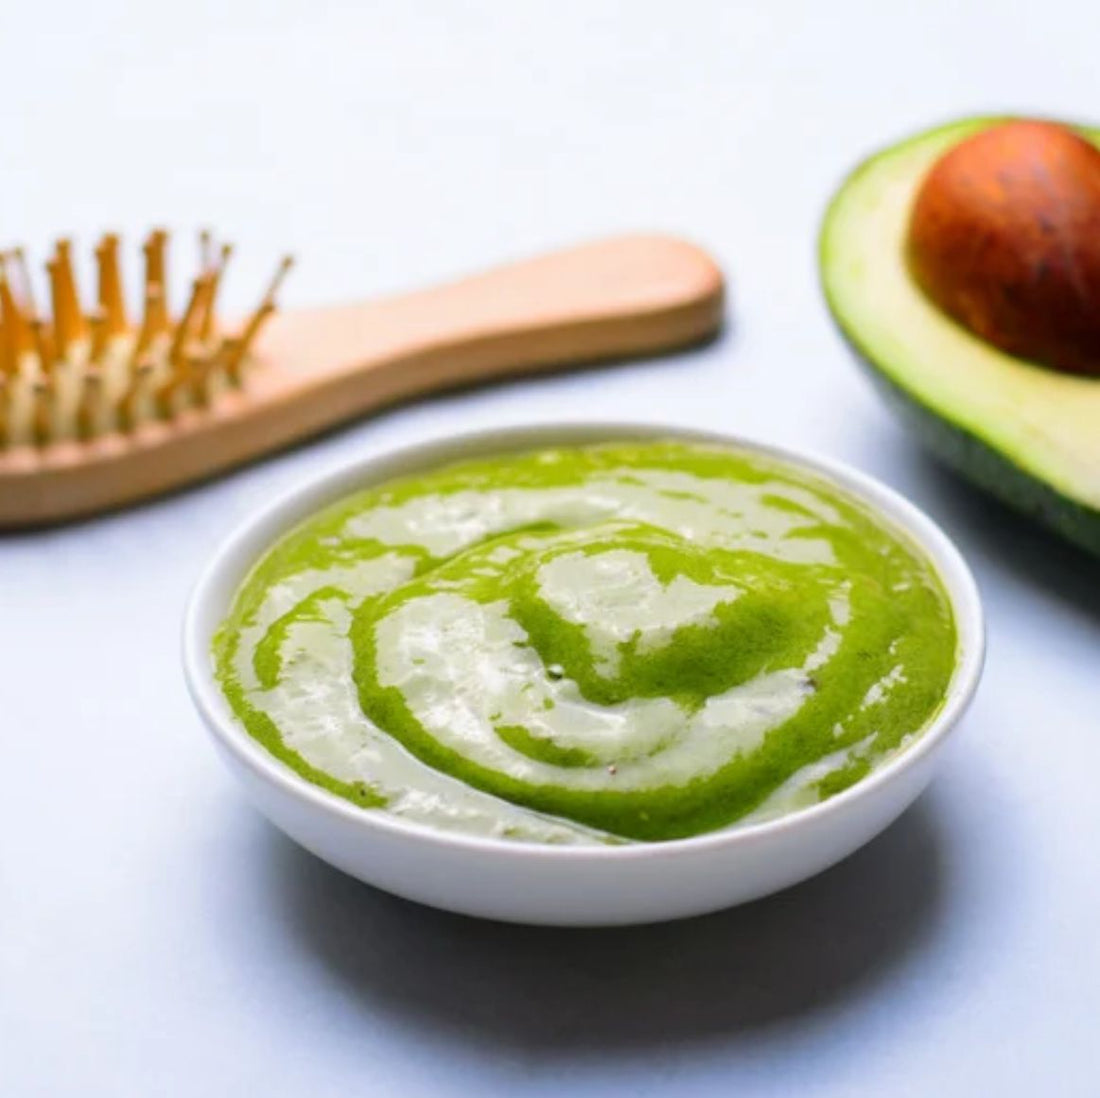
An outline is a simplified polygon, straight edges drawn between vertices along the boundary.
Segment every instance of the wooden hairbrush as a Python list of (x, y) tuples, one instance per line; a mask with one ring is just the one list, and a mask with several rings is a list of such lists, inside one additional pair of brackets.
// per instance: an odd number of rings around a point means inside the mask
[(166, 288), (167, 233), (156, 229), (144, 244), (144, 293), (140, 315), (131, 322), (124, 301), (117, 236), (106, 235), (97, 248), (97, 308), (82, 311), (68, 240), (60, 242), (47, 265), (51, 316), (38, 312), (22, 249), (0, 256), (0, 527), (49, 523), (113, 508), (211, 475), (387, 404), (496, 377), (669, 350), (704, 340), (722, 324), (722, 273), (705, 252), (680, 240), (657, 236), (623, 236), (520, 262), (441, 287), (367, 303), (276, 313), (275, 294), (292, 261), (284, 259), (255, 312), (235, 327), (219, 325), (214, 304), (230, 252), (202, 233), (200, 268), (181, 316), (170, 316)]

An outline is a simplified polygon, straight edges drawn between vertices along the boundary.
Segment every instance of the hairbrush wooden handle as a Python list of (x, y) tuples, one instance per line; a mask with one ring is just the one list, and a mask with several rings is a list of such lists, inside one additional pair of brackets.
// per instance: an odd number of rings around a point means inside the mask
[(505, 266), (441, 287), (372, 302), (276, 314), (262, 331), (242, 387), (221, 394), (206, 407), (185, 409), (168, 421), (154, 421), (86, 441), (69, 440), (0, 452), (0, 526), (13, 526), (54, 521), (118, 506), (206, 477), (349, 419), (399, 401), (507, 375), (519, 375), (603, 360), (669, 351), (710, 337), (721, 325), (724, 288), (720, 270), (705, 252), (681, 240), (657, 236), (626, 236), (590, 244)]

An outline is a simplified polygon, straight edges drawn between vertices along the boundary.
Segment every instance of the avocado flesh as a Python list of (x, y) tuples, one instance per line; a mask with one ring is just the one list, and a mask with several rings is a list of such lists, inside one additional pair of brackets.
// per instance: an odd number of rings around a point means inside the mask
[[(845, 180), (826, 213), (819, 245), (824, 292), (835, 321), (857, 351), (886, 398), (937, 455), (982, 487), (1095, 553), (1100, 554), (1100, 379), (1065, 374), (1010, 356), (968, 332), (926, 298), (908, 272), (904, 249), (912, 202), (927, 171), (953, 145), (1003, 119), (979, 118), (956, 122), (916, 136), (867, 159)], [(1100, 147), (1100, 130), (1077, 128), (1083, 136)]]

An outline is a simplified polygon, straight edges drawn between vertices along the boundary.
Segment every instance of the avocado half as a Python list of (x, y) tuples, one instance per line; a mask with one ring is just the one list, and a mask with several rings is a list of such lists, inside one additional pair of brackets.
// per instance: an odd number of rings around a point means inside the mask
[[(1100, 556), (1100, 378), (1060, 373), (1004, 353), (962, 328), (925, 297), (906, 269), (905, 246), (911, 206), (923, 178), (940, 156), (960, 141), (1007, 118), (974, 118), (948, 124), (911, 138), (868, 158), (847, 177), (827, 209), (820, 240), (820, 266), (824, 292), (832, 315), (885, 398), (937, 456), (981, 487)], [(1074, 127), (1088, 140), (1100, 148), (1100, 129)]]

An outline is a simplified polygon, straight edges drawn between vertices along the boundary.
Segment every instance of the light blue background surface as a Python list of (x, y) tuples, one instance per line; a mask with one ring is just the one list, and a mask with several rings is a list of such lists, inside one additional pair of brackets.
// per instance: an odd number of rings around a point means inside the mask
[[(243, 309), (282, 248), (302, 257), (284, 296), (288, 305), (345, 299), (425, 284), (506, 257), (621, 229), (662, 228), (710, 245), (732, 278), (732, 327), (721, 343), (674, 359), (454, 396), (388, 414), (210, 486), (76, 528), (0, 538), (0, 1090), (5, 1096), (562, 1095), (1095, 1095), (1100, 1005), (1100, 685), (1100, 568), (967, 490), (924, 458), (876, 401), (827, 320), (816, 282), (814, 236), (829, 193), (852, 162), (874, 147), (956, 114), (1013, 109), (1097, 119), (1099, 12), (1094, 3), (429, 3), (4, 4), (2, 13), (0, 232), (42, 251), (51, 233), (119, 227), (133, 236), (165, 219), (182, 231), (209, 222), (239, 243), (230, 300)], [(910, 495), (956, 536), (985, 589), (991, 634), (987, 681), (932, 791), (878, 841), (820, 879), (748, 908), (685, 924), (625, 931), (565, 933), (480, 924), (393, 901), (328, 869), (268, 827), (221, 771), (184, 694), (176, 643), (183, 601), (205, 558), (228, 529), (277, 492), (341, 460), (410, 441), (522, 420), (580, 417), (662, 419), (808, 447), (858, 464)], [(173, 263), (181, 284), (191, 245), (178, 242)]]

